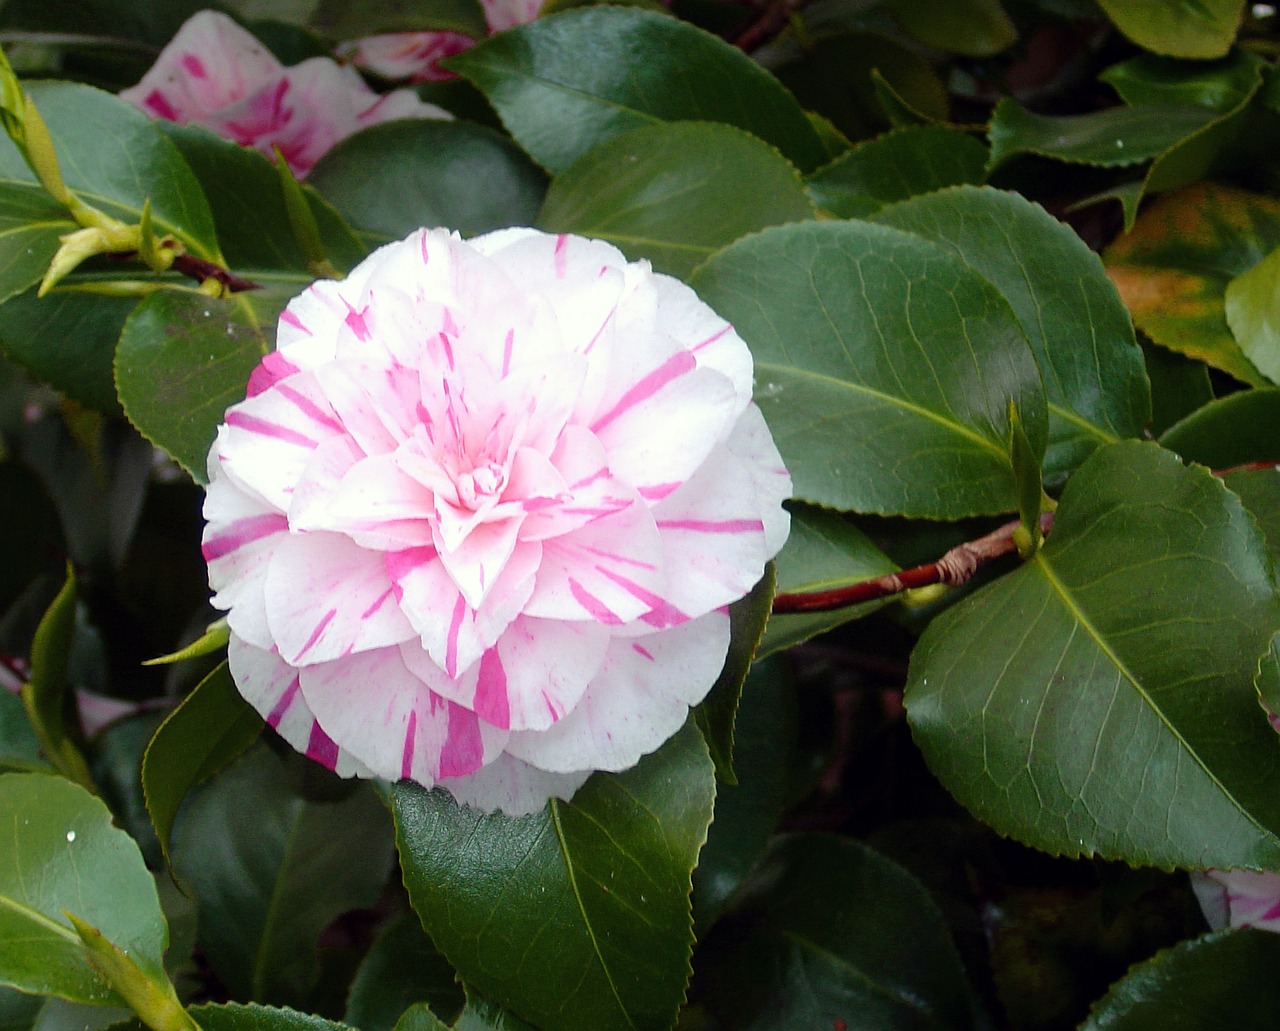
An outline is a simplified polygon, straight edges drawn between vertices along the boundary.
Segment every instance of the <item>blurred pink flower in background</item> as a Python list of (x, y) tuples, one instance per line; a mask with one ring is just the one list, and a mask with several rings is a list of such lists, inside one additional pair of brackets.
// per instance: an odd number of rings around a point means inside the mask
[(688, 287), (598, 241), (511, 228), (466, 242), (442, 230), (424, 231), (374, 252), (343, 281), (319, 281), (289, 304), (280, 321), (277, 346), (251, 377), (247, 399), (229, 409), (210, 454), (204, 549), (216, 606), (229, 610), (231, 671), (242, 693), (293, 746), (340, 773), (439, 783), (476, 808), (523, 813), (572, 794), (593, 770), (627, 769), (675, 733), (717, 678), (729, 643), (728, 605), (748, 592), (787, 537), (790, 480), (751, 393), (753, 369), (747, 346)]
[(274, 160), (274, 148), (278, 148), (296, 175), (305, 176), (324, 153), (341, 140), (366, 127), (403, 118), (451, 118), (446, 111), (422, 101), (409, 89), (378, 95), (352, 69), (320, 56), (286, 68), (256, 38), (226, 15), (203, 10), (187, 20), (139, 83), (121, 92), (120, 97), (153, 117), (203, 126), (236, 143), (254, 147)]
[[(456, 32), (429, 31), (396, 33), (370, 36), (342, 45), (338, 50), (339, 56), (382, 78), (393, 81), (408, 80), (412, 82), (439, 81), (455, 78), (454, 74), (440, 67), (438, 62), (473, 46), (476, 40)], [(481, 0), (489, 32), (494, 34), (533, 21), (538, 15), (545, 0)]]
[(1192, 886), (1207, 921), (1214, 930), (1228, 926), (1240, 928), (1253, 927), (1271, 931), (1280, 931), (1280, 874), (1234, 869), (1192, 873)]

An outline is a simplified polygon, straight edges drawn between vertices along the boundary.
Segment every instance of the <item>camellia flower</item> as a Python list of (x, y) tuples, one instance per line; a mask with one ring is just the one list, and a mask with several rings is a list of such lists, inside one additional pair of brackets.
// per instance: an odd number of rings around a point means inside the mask
[(1192, 874), (1192, 886), (1207, 921), (1214, 930), (1229, 926), (1239, 928), (1253, 927), (1271, 931), (1280, 931), (1280, 874), (1233, 869), (1229, 870), (1215, 870)]
[(204, 549), (217, 606), (229, 610), (231, 672), (243, 694), (293, 746), (339, 773), (445, 785), (460, 800), (484, 809), (528, 813), (553, 796), (568, 798), (593, 770), (625, 770), (674, 734), (720, 674), (729, 640), (728, 604), (748, 592), (787, 536), (790, 480), (752, 396), (752, 360), (743, 341), (684, 285), (598, 241), (510, 228), (466, 242), (442, 230), (422, 231), (373, 253), (343, 281), (319, 281), (290, 303), (279, 322), (278, 347), (253, 373), (246, 400), (231, 407), (210, 454)]
[[(361, 68), (390, 81), (408, 80), (412, 82), (441, 81), (454, 78), (454, 74), (440, 67), (439, 61), (474, 46), (475, 41), (468, 36), (449, 31), (428, 31), (383, 34), (366, 37), (344, 45), (338, 49), (339, 55)], [(489, 32), (494, 34), (534, 20), (538, 15), (545, 0), (480, 0)]]
[(187, 20), (140, 82), (120, 93), (120, 97), (152, 116), (186, 124), (201, 125), (234, 142), (256, 148), (274, 160), (274, 149), (278, 147), (296, 176), (305, 176), (324, 153), (338, 142), (361, 129), (399, 118), (451, 118), (447, 111), (422, 101), (410, 90), (399, 90), (383, 95), (373, 92), (354, 70), (320, 56), (286, 68), (255, 37), (224, 14), (206, 9)]

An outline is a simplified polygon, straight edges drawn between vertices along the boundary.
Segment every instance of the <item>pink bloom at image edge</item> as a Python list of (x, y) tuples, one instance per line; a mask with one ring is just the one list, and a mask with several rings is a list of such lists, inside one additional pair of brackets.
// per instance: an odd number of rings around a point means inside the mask
[(204, 549), (216, 606), (229, 610), (231, 672), (244, 696), (291, 745), (341, 774), (442, 784), (462, 803), (517, 814), (538, 810), (549, 797), (569, 798), (594, 770), (625, 770), (674, 735), (720, 674), (729, 642), (728, 605), (748, 593), (788, 535), (790, 479), (752, 395), (753, 365), (744, 341), (685, 285), (599, 241), (511, 228), (465, 242), (443, 230), (422, 231), (374, 252), (343, 281), (319, 281), (290, 303), (280, 319), (277, 346), (251, 376), (247, 399), (229, 408), (209, 457)]
[(1207, 921), (1214, 930), (1229, 926), (1237, 928), (1252, 927), (1270, 931), (1280, 931), (1280, 873), (1261, 872), (1233, 869), (1192, 873), (1192, 887)]
[(120, 97), (150, 116), (204, 127), (233, 142), (255, 148), (274, 160), (274, 148), (278, 147), (296, 176), (303, 177), (334, 144), (362, 129), (398, 118), (452, 118), (445, 110), (421, 101), (411, 90), (399, 90), (383, 95), (373, 92), (353, 69), (341, 66), (330, 58), (316, 57), (290, 67), (283, 66), (256, 38), (226, 15), (206, 9), (188, 19), (138, 84), (120, 92)]
[[(413, 82), (442, 81), (454, 78), (454, 74), (440, 67), (439, 62), (474, 45), (475, 41), (466, 35), (444, 31), (426, 31), (383, 34), (366, 37), (338, 47), (339, 56), (374, 74), (391, 81), (407, 80)], [(481, 0), (489, 32), (493, 34), (533, 21), (539, 14), (544, 0)]]

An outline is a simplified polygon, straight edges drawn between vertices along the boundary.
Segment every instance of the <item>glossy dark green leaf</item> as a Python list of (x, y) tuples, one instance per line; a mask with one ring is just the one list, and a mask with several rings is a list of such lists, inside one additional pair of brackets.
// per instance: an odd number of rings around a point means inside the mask
[(173, 845), (173, 864), (179, 881), (191, 887), (200, 902), (199, 940), (204, 953), (224, 984), (239, 997), (286, 1004), (304, 999), (319, 974), (315, 946), (321, 931), (344, 911), (373, 905), (382, 891), (392, 859), (391, 833), (385, 808), (367, 784), (358, 783), (338, 802), (311, 801), (302, 793), (298, 773), (303, 760), (290, 767), (265, 748), (257, 748), (227, 768), (189, 802)]
[(1280, 461), (1280, 388), (1241, 391), (1210, 402), (1169, 428), (1160, 438), (1161, 444), (1180, 454), (1185, 460), (1198, 462), (1215, 469), (1226, 469), (1237, 465), (1261, 461)]
[(354, 1031), (349, 1025), (324, 1019), (320, 1017), (287, 1008), (252, 1004), (226, 1003), (220, 1004), (206, 1003), (190, 1007), (189, 1011), (204, 1031)]
[(1007, 511), (1017, 506), (1009, 449), (1008, 404), (1015, 401), (1034, 447), (1042, 448), (1047, 434), (1041, 377), (1024, 334), (1008, 304), (985, 279), (945, 248), (898, 229), (861, 222), (823, 222), (777, 227), (740, 241), (709, 259), (691, 280), (699, 295), (735, 327), (754, 352), (757, 399), (792, 476), (797, 499), (842, 509), (938, 518)]
[(1222, 477), (1223, 481), (1244, 504), (1257, 521), (1276, 566), (1280, 570), (1280, 469), (1273, 466), (1260, 469), (1245, 468), (1233, 471)]
[(431, 1012), (452, 1021), (461, 1010), (465, 1001), (462, 988), (457, 984), (454, 970), (424, 932), (416, 914), (408, 913), (391, 922), (373, 943), (358, 969), (350, 988), (344, 1020), (364, 1031), (392, 1031), (406, 1008), (415, 1003), (429, 1004)]
[(788, 804), (799, 756), (799, 707), (790, 663), (784, 657), (755, 662), (742, 688), (740, 708), (734, 729), (736, 783), (717, 786), (714, 818), (693, 877), (693, 906), (695, 925), (700, 939), (764, 850)]
[(895, 863), (858, 842), (825, 835), (795, 835), (777, 839), (735, 902), (733, 917), (709, 943), (707, 984), (710, 1004), (732, 1027), (760, 1031), (768, 1029), (842, 1027), (852, 1031), (945, 1028), (955, 1031), (975, 1027), (965, 974), (941, 913), (919, 881)]
[(1196, 867), (1273, 866), (1280, 861), (1280, 801), (1267, 786), (1280, 769), (1274, 733), (1259, 716), (1253, 681), (1257, 663), (1280, 620), (1280, 605), (1264, 540), (1241, 502), (1203, 468), (1189, 467), (1155, 444), (1123, 442), (1098, 450), (1068, 482), (1047, 543), (1031, 561), (936, 617), (913, 652), (906, 702), (913, 733), (932, 769), (959, 800), (994, 829), (1054, 854), (1101, 856), (1140, 865)]
[(21, 700), (18, 696), (8, 691), (0, 691), (0, 772), (50, 772), (49, 764), (42, 756), (38, 739), (28, 719)]
[(1203, 364), (1166, 349), (1139, 341), (1143, 348), (1144, 362), (1151, 385), (1152, 407), (1152, 419), (1147, 431), (1158, 437), (1174, 425), (1214, 399), (1214, 394), (1207, 367)]
[(1018, 487), (1018, 511), (1020, 522), (1028, 543), (1019, 545), (1019, 553), (1026, 557), (1028, 548), (1033, 550), (1038, 547), (1042, 536), (1040, 521), (1044, 493), (1041, 472), (1041, 459), (1026, 437), (1017, 410), (1011, 407), (1010, 415), (1011, 427), (1011, 453)]
[(776, 67), (776, 75), (802, 105), (824, 116), (849, 139), (862, 139), (897, 123), (880, 99), (880, 86), (888, 89), (899, 103), (928, 120), (943, 120), (949, 116), (948, 94), (930, 63), (902, 41), (879, 32), (837, 32), (812, 41), (799, 56)]
[(122, 405), (132, 424), (151, 442), (163, 448), (199, 482), (204, 482), (206, 457), (227, 407), (244, 398), (249, 375), (266, 353), (274, 347), (276, 319), (297, 286), (284, 286), (273, 289), (240, 293), (223, 300), (192, 292), (165, 291), (154, 294), (140, 304), (124, 325), (116, 357), (116, 379)]
[(1049, 444), (1044, 458), (1047, 476), (1072, 470), (1100, 444), (1141, 434), (1150, 417), (1149, 384), (1130, 318), (1098, 258), (1069, 227), (1015, 193), (965, 186), (908, 200), (877, 213), (875, 220), (918, 234), (949, 249), (992, 283), (1012, 307), (1030, 343), (1043, 377), (1050, 418)]
[(820, 139), (794, 98), (768, 73), (739, 50), (692, 25), (652, 11), (604, 6), (574, 9), (507, 31), (447, 61), (450, 66), (483, 90), (513, 137), (535, 160), (555, 174), (563, 171), (594, 146), (626, 131), (659, 122), (683, 120), (721, 121), (742, 129), (774, 145), (801, 170), (813, 169), (827, 158)]
[[(792, 519), (790, 536), (775, 561), (778, 572), (778, 593), (810, 593), (830, 590), (897, 571), (898, 567), (861, 531), (836, 513), (794, 502), (790, 507)], [(806, 640), (833, 627), (868, 614), (889, 603), (890, 598), (832, 611), (771, 616), (757, 652), (758, 657), (763, 657)]]
[(554, 179), (536, 224), (542, 229), (604, 239), (616, 244), (630, 259), (648, 259), (658, 271), (684, 277), (713, 252), (743, 236), (768, 226), (811, 219), (814, 213), (796, 169), (769, 145), (729, 125), (695, 122), (676, 122), (645, 127), (604, 142)]
[(424, 1004), (414, 1004), (403, 1011), (395, 1025), (393, 1031), (449, 1031), (449, 1027)]
[(1221, 60), (1210, 62), (1190, 62), (1146, 54), (1110, 66), (1098, 78), (1111, 86), (1127, 104), (1193, 103), (1219, 111), (1228, 111), (1237, 107), (1256, 91), (1261, 58), (1247, 51), (1236, 50)]
[(457, 1031), (535, 1031), (534, 1027), (488, 1000), (480, 999), (472, 991), (468, 997), (466, 1008), (452, 1027)]
[(427, 791), (405, 780), (392, 791), (401, 864), (411, 901), (432, 937), (464, 979), (492, 999), (546, 1031), (591, 1028), (596, 1031), (672, 1026), (685, 993), (691, 944), (690, 877), (711, 819), (714, 788), (713, 767), (701, 736), (691, 720), (668, 743), (623, 774), (593, 776), (568, 803), (552, 800), (542, 812), (517, 819), (459, 807), (443, 790)]
[(0, 310), (0, 349), (5, 356), (28, 371), (33, 377), (52, 386), (83, 405), (108, 415), (120, 412), (113, 376), (115, 349), (126, 318), (138, 303), (137, 298), (105, 296), (60, 290), (37, 299), (34, 288), (6, 302)]
[[(282, 280), (306, 284), (315, 278), (290, 224), (278, 173), (267, 158), (254, 149), (233, 144), (198, 126), (183, 126), (160, 119), (156, 124), (177, 147), (199, 182), (209, 203), (225, 262), (238, 276), (268, 285)], [(364, 246), (342, 219), (308, 184), (301, 187), (319, 230), (322, 247), (330, 263), (341, 271), (349, 271), (367, 253)]]
[(771, 563), (766, 566), (765, 574), (748, 595), (729, 606), (731, 639), (723, 670), (703, 701), (694, 708), (694, 717), (706, 742), (720, 780), (732, 784), (738, 783), (734, 771), (734, 729), (743, 685), (770, 615), (776, 580), (775, 566)]
[[(157, 235), (173, 234), (194, 254), (209, 261), (220, 261), (212, 217), (197, 180), (174, 146), (147, 116), (115, 96), (82, 84), (59, 82), (32, 82), (26, 88), (53, 137), (65, 183), (85, 201), (130, 224), (137, 223), (147, 200)], [(0, 182), (35, 183), (35, 178), (8, 137), (0, 138)]]
[(61, 536), (57, 511), (36, 474), (27, 466), (16, 462), (0, 462), (0, 613), (4, 612), (39, 574), (59, 570), (67, 548)]
[(1275, 250), (1256, 265), (1232, 279), (1227, 285), (1224, 296), (1225, 315), (1233, 336), (1247, 359), (1273, 383), (1280, 382), (1280, 309), (1277, 305), (1277, 293), (1280, 288), (1280, 250)]
[(1202, 183), (1160, 198), (1142, 212), (1132, 231), (1119, 237), (1103, 254), (1108, 270), (1137, 326), (1157, 344), (1209, 364), (1249, 384), (1262, 385), (1267, 382), (1244, 355), (1231, 332), (1225, 316), (1225, 295), (1228, 283), (1280, 246), (1280, 203), (1270, 197), (1210, 183)]
[(73, 4), (50, 4), (43, 0), (8, 0), (0, 13), (0, 23), (9, 28), (91, 35), (125, 41), (139, 40), (153, 45), (152, 50), (166, 43), (186, 19), (208, 5), (207, 0), (83, 0)]
[(140, 774), (143, 756), (149, 739), (163, 717), (163, 712), (152, 710), (132, 714), (126, 713), (118, 716), (93, 735), (89, 748), (90, 771), (102, 797), (112, 810), (117, 822), (138, 844), (150, 868), (157, 868), (164, 860), (145, 804)]
[(59, 237), (77, 228), (61, 206), (56, 203), (39, 187), (11, 182), (0, 183), (0, 303), (39, 283), (60, 245)]
[(1016, 27), (998, 0), (960, 0), (942, 5), (925, 0), (892, 0), (887, 6), (903, 30), (914, 39), (930, 48), (971, 57), (989, 57), (1011, 46), (1017, 39)]
[[(1255, 678), (1255, 686), (1262, 701), (1271, 714), (1280, 713), (1280, 631), (1270, 641), (1270, 646), (1260, 659), (1257, 674)], [(1272, 544), (1273, 554), (1280, 548), (1279, 544)]]
[(352, 4), (347, 0), (318, 0), (308, 22), (313, 29), (334, 39), (352, 39), (373, 34), (427, 29), (450, 30), (479, 39), (489, 34), (482, 5), (475, 0), (381, 0), (375, 5)]
[(69, 563), (65, 583), (39, 623), (31, 647), (29, 680), (21, 689), (23, 704), (42, 751), (61, 773), (90, 791), (94, 790), (93, 782), (76, 739), (78, 730), (73, 723), (75, 708), (68, 672), (75, 633), (77, 596), (76, 580)]
[(111, 941), (128, 951), (141, 968), (156, 979), (164, 978), (162, 959), (168, 937), (154, 886), (137, 847), (125, 832), (113, 827), (107, 806), (80, 787), (60, 777), (38, 773), (0, 775), (0, 812), (5, 813), (6, 833), (0, 836), (0, 936), (7, 944), (0, 952), (0, 981), (34, 993), (99, 1004), (122, 1003), (88, 960), (80, 939), (62, 912), (69, 909), (99, 928)]
[(445, 226), (469, 237), (508, 226), (532, 224), (546, 191), (547, 175), (507, 138), (486, 127), (462, 121), (411, 120), (376, 126), (348, 138), (329, 151), (309, 174), (308, 182), (358, 228), (399, 240), (421, 226)]
[(1272, 1031), (1280, 1008), (1280, 983), (1273, 974), (1280, 961), (1280, 937), (1267, 931), (1229, 929), (1178, 944), (1133, 968), (1095, 1005), (1080, 1031), (1198, 1031), (1205, 1028), (1229, 1028), (1233, 1031)]
[(31, 1031), (34, 1022), (45, 1000), (37, 996), (29, 995), (5, 986), (0, 986), (0, 1030), (5, 1031)]
[(1100, 6), (1123, 33), (1140, 46), (1155, 53), (1175, 57), (1203, 59), (1217, 58), (1226, 54), (1233, 42), (1242, 17), (1245, 0), (1197, 0), (1193, 3), (1169, 3), (1164, 0), (1099, 0)]
[(949, 186), (980, 183), (984, 177), (988, 149), (972, 135), (946, 126), (905, 126), (863, 142), (806, 178), (809, 192), (819, 207), (843, 218), (867, 217), (889, 204)]
[(191, 790), (244, 752), (260, 734), (264, 722), (238, 692), (224, 661), (200, 683), (164, 721), (154, 734), (143, 757), (141, 777), (147, 805), (160, 845), (168, 859), (171, 832), (181, 803)]

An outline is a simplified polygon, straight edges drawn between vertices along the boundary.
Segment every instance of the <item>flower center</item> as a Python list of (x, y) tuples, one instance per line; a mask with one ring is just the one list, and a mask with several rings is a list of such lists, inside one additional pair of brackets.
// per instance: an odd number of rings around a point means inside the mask
[(474, 468), (469, 472), (461, 474), (456, 481), (456, 486), (459, 502), (464, 507), (475, 512), (485, 501), (498, 495), (505, 486), (505, 471), (501, 465), (490, 461)]

